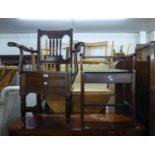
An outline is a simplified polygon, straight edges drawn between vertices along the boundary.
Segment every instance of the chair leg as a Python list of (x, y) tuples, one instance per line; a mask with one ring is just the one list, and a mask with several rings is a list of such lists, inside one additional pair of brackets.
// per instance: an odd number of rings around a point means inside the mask
[(84, 127), (84, 108), (82, 104), (81, 106), (80, 119), (80, 124), (82, 130)]
[(21, 99), (21, 110), (22, 122), (22, 126), (25, 127), (25, 123), (26, 111), (26, 96), (22, 96)]
[(37, 94), (37, 103), (36, 110), (38, 113), (42, 113), (43, 111), (42, 106), (41, 108), (42, 95), (41, 94)]
[(67, 96), (66, 99), (66, 122), (67, 128), (70, 128), (70, 121), (71, 107), (71, 96)]

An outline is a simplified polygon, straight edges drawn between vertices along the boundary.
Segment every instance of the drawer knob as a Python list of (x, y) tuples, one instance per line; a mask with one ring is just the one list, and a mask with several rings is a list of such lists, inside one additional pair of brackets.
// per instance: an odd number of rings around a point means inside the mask
[(113, 81), (112, 75), (111, 77), (109, 74), (108, 79), (109, 81)]
[(48, 74), (43, 74), (43, 77), (48, 77)]
[(44, 85), (47, 85), (48, 83), (49, 82), (44, 82)]

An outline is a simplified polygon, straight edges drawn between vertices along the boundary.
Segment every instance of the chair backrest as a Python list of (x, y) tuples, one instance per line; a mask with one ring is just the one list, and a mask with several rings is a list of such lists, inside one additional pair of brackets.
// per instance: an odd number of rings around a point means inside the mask
[(83, 63), (90, 64), (96, 64), (103, 63), (107, 65), (109, 65), (112, 61), (112, 60), (108, 58), (104, 58), (108, 56), (108, 41), (101, 41), (103, 42), (99, 42), (85, 43), (85, 46), (83, 52), (83, 57), (86, 59), (83, 59)]
[[(66, 30), (50, 31), (40, 30), (39, 28), (38, 32), (37, 51), (39, 52), (38, 55), (38, 69), (41, 70), (40, 65), (41, 67), (44, 63), (45, 64), (47, 65), (43, 67), (46, 71), (48, 67), (47, 64), (53, 64), (53, 67), (56, 67), (56, 70), (59, 70), (61, 64), (70, 64), (71, 71), (72, 69), (72, 61), (73, 45), (73, 31), (72, 29)], [(69, 47), (69, 51), (67, 55), (65, 49), (66, 46)]]
[(90, 43), (86, 42), (85, 45), (84, 56), (92, 56), (95, 52), (99, 50), (102, 55), (103, 53), (103, 56), (107, 56), (108, 41), (105, 41), (101, 42), (94, 42)]
[[(33, 64), (32, 71), (24, 71), (24, 69), (21, 73), (21, 87), (20, 92), (22, 96), (24, 96), (31, 92), (44, 95), (53, 95), (57, 94), (64, 95), (64, 96), (69, 94), (67, 93), (71, 93), (71, 87), (72, 65), (72, 58), (73, 50), (72, 45), (73, 39), (72, 35), (73, 31), (72, 29), (66, 30), (51, 31), (41, 30), (39, 28), (38, 32), (37, 51), (37, 61), (35, 60), (36, 58), (34, 54), (35, 53), (31, 53), (32, 63)], [(62, 65), (63, 64), (68, 65), (69, 70), (60, 71), (60, 65)], [(66, 49), (63, 47), (66, 47), (67, 45), (67, 55), (66, 53)], [(37, 66), (34, 65), (36, 62)]]
[(8, 46), (12, 47), (16, 47), (19, 48), (20, 53), (19, 68), (19, 72), (21, 73), (26, 70), (25, 69), (24, 64), (25, 64), (24, 59), (24, 52), (32, 53), (31, 54), (32, 66), (32, 71), (60, 71), (60, 67), (62, 64), (67, 66), (66, 67), (65, 71), (70, 72), (72, 80), (71, 79), (72, 83), (73, 83), (78, 72), (77, 55), (77, 53), (81, 51), (81, 46), (85, 46), (83, 42), (79, 42), (74, 45), (74, 50), (73, 47), (73, 31), (74, 30), (70, 29), (68, 30), (58, 30), (54, 31), (38, 30), (37, 50), (30, 49), (23, 45), (21, 45), (17, 43), (12, 42), (8, 42)]

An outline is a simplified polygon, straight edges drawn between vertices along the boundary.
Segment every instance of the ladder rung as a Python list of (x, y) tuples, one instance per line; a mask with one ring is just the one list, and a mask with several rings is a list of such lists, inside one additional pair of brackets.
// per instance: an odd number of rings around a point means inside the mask
[(87, 107), (100, 107), (113, 106), (127, 106), (127, 104), (85, 104), (82, 106)]

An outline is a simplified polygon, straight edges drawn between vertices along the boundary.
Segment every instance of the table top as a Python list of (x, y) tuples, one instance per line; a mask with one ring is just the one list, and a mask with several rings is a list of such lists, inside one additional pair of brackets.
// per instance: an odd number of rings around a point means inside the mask
[(96, 70), (88, 71), (82, 71), (85, 73), (131, 73), (134, 71), (120, 69), (109, 69), (105, 70), (101, 70), (103, 71), (99, 70), (100, 71)]

